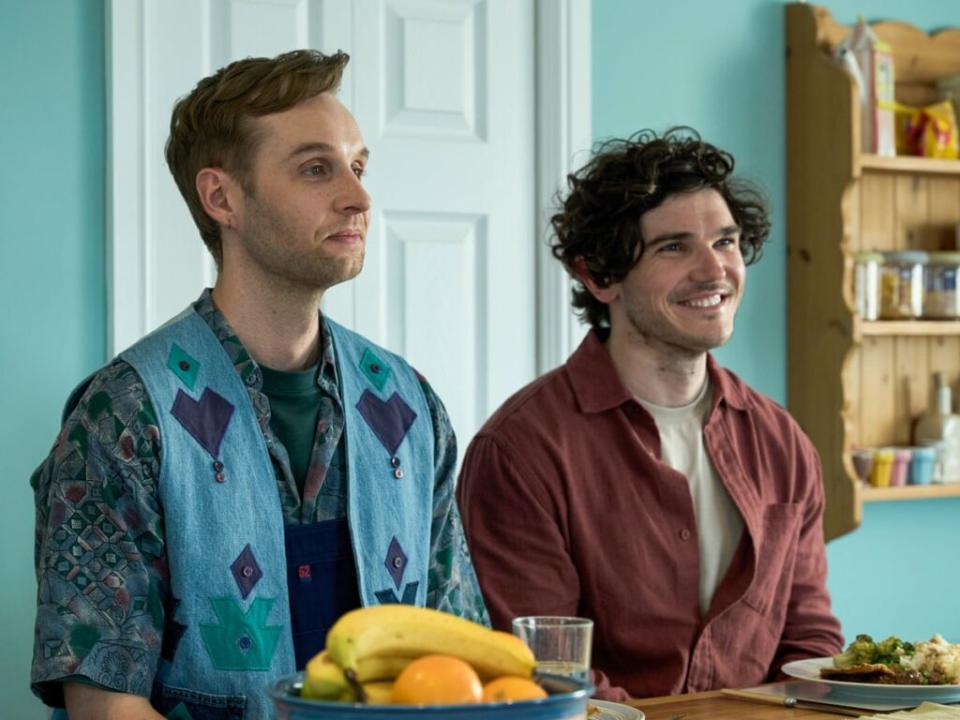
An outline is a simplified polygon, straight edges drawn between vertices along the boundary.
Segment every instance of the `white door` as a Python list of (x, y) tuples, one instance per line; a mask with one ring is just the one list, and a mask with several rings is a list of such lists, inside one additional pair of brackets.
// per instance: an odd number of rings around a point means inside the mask
[[(542, 254), (542, 197), (556, 189), (557, 163), (550, 165), (550, 188), (538, 188), (538, 170), (535, 0), (115, 0), (110, 7), (111, 97), (111, 352), (118, 351), (180, 310), (215, 279), (215, 271), (162, 159), (172, 102), (220, 66), (240, 57), (276, 54), (300, 46), (351, 54), (340, 97), (353, 110), (372, 155), (367, 183), (374, 205), (365, 268), (357, 279), (327, 293), (325, 313), (403, 355), (429, 379), (446, 404), (462, 447), (503, 398), (534, 377), (538, 369), (538, 253)], [(553, 24), (567, 18), (557, 35), (570, 34), (568, 5), (579, 6), (579, 34), (584, 36), (582, 0), (568, 3), (546, 0)], [(557, 145), (567, 157), (590, 141), (582, 119)], [(557, 296), (557, 278), (539, 282)], [(581, 146), (570, 146), (571, 133), (580, 133)]]
[(502, 399), (535, 376), (536, 336), (535, 230), (536, 224), (534, 112), (534, 29), (533, 0), (394, 0), (353, 3), (352, 106), (371, 152), (369, 186), (374, 208), (365, 269), (355, 281), (331, 292), (327, 309), (333, 317), (344, 316), (357, 331), (402, 354), (429, 379), (445, 402), (460, 438), (468, 438)]

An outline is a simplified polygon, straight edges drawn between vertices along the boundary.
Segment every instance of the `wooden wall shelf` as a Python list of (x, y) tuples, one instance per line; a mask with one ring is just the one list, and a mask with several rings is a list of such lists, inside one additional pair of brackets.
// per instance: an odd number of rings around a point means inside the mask
[(864, 336), (888, 337), (907, 336), (960, 336), (960, 320), (915, 320), (893, 321), (888, 320), (866, 321), (856, 318), (854, 322), (854, 341)]
[(960, 497), (960, 482), (954, 483), (892, 487), (882, 488), (867, 486), (861, 486), (861, 495), (864, 502), (943, 498), (948, 497)]
[[(853, 469), (850, 452), (856, 447), (909, 446), (915, 419), (929, 408), (933, 373), (940, 373), (960, 397), (960, 321), (860, 321), (852, 308), (853, 254), (858, 251), (944, 250), (953, 248), (960, 215), (960, 161), (911, 157), (881, 157), (861, 152), (861, 114), (858, 90), (852, 77), (833, 56), (834, 49), (853, 29), (835, 21), (825, 8), (801, 1), (786, 5), (787, 242), (788, 308), (788, 408), (815, 445), (822, 461), (825, 500), (824, 533), (829, 540), (857, 528), (862, 519), (862, 502), (960, 496), (960, 484), (882, 489), (862, 487)], [(872, 24), (873, 33), (892, 47), (896, 100), (913, 106), (937, 101), (936, 80), (960, 73), (960, 28), (947, 29), (931, 35), (903, 22), (889, 21)]]
[(931, 158), (903, 156), (891, 157), (863, 154), (860, 158), (860, 167), (864, 169), (903, 173), (939, 174), (960, 176), (960, 160), (952, 160)]

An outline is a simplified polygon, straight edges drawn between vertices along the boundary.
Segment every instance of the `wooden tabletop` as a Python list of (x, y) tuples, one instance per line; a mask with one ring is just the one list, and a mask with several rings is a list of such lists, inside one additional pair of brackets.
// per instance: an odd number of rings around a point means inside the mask
[(836, 720), (842, 716), (814, 710), (784, 707), (772, 704), (742, 700), (724, 695), (719, 690), (699, 693), (635, 700), (627, 703), (642, 710), (648, 720), (806, 720), (830, 718)]

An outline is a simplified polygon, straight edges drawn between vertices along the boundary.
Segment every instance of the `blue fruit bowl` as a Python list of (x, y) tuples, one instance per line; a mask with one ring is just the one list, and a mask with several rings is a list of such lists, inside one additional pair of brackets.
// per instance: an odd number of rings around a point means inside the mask
[(587, 701), (594, 688), (590, 683), (554, 675), (538, 675), (536, 679), (548, 693), (548, 698), (507, 703), (488, 703), (465, 705), (407, 706), (392, 706), (326, 702), (300, 698), (303, 673), (279, 679), (270, 688), (279, 720), (412, 720), (417, 717), (432, 720), (574, 720), (585, 720), (587, 713)]

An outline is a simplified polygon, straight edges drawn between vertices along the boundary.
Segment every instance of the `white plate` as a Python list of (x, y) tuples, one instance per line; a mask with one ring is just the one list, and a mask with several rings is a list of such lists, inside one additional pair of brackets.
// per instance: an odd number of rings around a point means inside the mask
[(587, 720), (644, 720), (645, 717), (644, 713), (637, 709), (629, 706), (617, 703), (592, 699), (588, 700), (588, 705), (593, 705), (600, 709), (601, 713), (589, 715)]
[(832, 667), (833, 657), (823, 657), (790, 662), (781, 667), (784, 673), (793, 677), (830, 685), (837, 692), (847, 696), (853, 696), (889, 702), (893, 701), (918, 704), (925, 701), (944, 703), (960, 702), (960, 685), (901, 685), (854, 682), (820, 678), (820, 669), (824, 667)]

